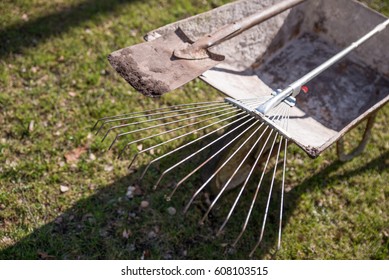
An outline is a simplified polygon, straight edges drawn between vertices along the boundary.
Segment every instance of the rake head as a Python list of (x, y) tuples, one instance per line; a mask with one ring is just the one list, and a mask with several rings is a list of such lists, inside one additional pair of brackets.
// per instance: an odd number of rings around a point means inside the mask
[[(188, 152), (160, 174), (154, 185), (155, 190), (168, 173), (181, 175), (183, 165), (199, 158), (203, 161), (178, 181), (166, 199), (170, 200), (178, 189), (193, 175), (201, 170), (209, 171), (203, 184), (196, 189), (192, 190), (193, 194), (184, 209), (186, 213), (200, 193), (206, 190), (206, 187), (214, 183), (217, 178), (223, 178), (222, 182), (213, 190), (214, 197), (208, 208), (201, 219), (200, 224), (206, 221), (211, 211), (229, 189), (236, 188), (236, 197), (219, 229), (217, 234), (222, 233), (226, 225), (241, 203), (241, 198), (250, 201), (241, 230), (234, 242), (233, 246), (237, 245), (248, 225), (254, 208), (263, 208), (263, 218), (258, 240), (250, 255), (252, 255), (263, 239), (271, 199), (273, 191), (277, 189), (281, 192), (279, 204), (278, 247), (280, 248), (282, 221), (283, 198), (285, 183), (286, 161), (288, 141), (289, 137), (287, 133), (290, 106), (283, 102), (269, 112), (265, 118), (253, 112), (255, 108), (271, 97), (237, 100), (227, 99), (223, 101), (186, 104), (104, 118), (98, 120), (95, 126), (98, 134), (104, 131), (103, 141), (110, 133), (115, 135), (110, 147), (122, 144), (119, 157), (127, 155), (132, 146), (142, 146), (141, 150), (132, 155), (130, 168), (139, 156), (148, 153), (154, 154), (155, 150), (181, 141), (180, 145), (163, 154), (155, 156), (147, 165), (141, 174), (140, 179), (144, 178), (151, 166), (162, 160)], [(265, 182), (267, 182), (268, 191), (265, 205), (255, 205)], [(249, 191), (249, 182), (255, 182), (255, 188)], [(201, 143), (193, 153), (189, 148)], [(216, 161), (216, 165), (211, 172), (209, 166)], [(271, 180), (264, 180), (265, 174), (269, 175)], [(276, 176), (280, 176), (280, 180), (276, 180)]]

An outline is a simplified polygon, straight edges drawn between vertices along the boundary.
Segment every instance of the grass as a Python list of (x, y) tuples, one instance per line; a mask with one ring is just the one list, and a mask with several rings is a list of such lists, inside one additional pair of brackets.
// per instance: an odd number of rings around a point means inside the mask
[[(153, 191), (150, 187), (159, 173), (157, 168), (152, 169), (141, 186), (142, 192), (132, 199), (125, 198), (128, 186), (136, 184), (139, 173), (147, 162), (147, 158), (139, 160), (134, 169), (127, 170), (128, 160), (115, 160), (115, 153), (105, 151), (108, 147), (90, 132), (95, 120), (101, 117), (158, 106), (201, 101), (220, 98), (220, 94), (202, 82), (196, 80), (157, 101), (140, 96), (112, 71), (105, 56), (112, 51), (141, 41), (142, 34), (157, 27), (222, 5), (228, 0), (198, 1), (135, 1), (64, 0), (46, 1), (41, 0), (27, 1), (19, 0), (0, 3), (0, 187), (0, 259), (138, 259), (142, 257), (157, 259), (245, 259), (257, 239), (259, 226), (252, 225), (235, 251), (228, 246), (240, 230), (240, 221), (233, 220), (223, 236), (215, 237), (215, 233), (225, 212), (222, 208), (216, 211), (204, 227), (196, 225), (201, 216), (201, 201), (186, 215), (169, 215), (166, 210), (171, 206), (181, 211), (191, 192), (181, 191), (168, 203), (164, 198), (176, 177), (172, 176), (164, 180), (159, 191)], [(270, 216), (268, 234), (262, 247), (255, 253), (255, 258), (276, 259), (388, 259), (389, 237), (388, 203), (389, 185), (389, 135), (387, 131), (389, 116), (389, 107), (385, 106), (378, 114), (372, 137), (363, 155), (347, 163), (338, 162), (332, 147), (316, 160), (309, 159), (297, 147), (291, 147), (288, 174), (288, 191), (285, 195), (285, 220), (282, 249), (276, 253), (276, 213)], [(389, 1), (371, 1), (370, 6), (389, 16)], [(357, 143), (361, 127), (348, 136), (349, 143)], [(198, 186), (202, 180), (198, 176), (187, 183), (186, 188)], [(67, 159), (70, 153), (79, 151), (79, 159), (72, 161)], [(151, 205), (144, 209), (139, 207), (142, 200), (147, 200)], [(69, 191), (62, 193), (59, 186), (69, 186)], [(232, 193), (225, 196), (227, 202), (233, 199)], [(189, 164), (182, 174), (194, 167)], [(255, 219), (260, 219), (260, 214), (256, 213)]]

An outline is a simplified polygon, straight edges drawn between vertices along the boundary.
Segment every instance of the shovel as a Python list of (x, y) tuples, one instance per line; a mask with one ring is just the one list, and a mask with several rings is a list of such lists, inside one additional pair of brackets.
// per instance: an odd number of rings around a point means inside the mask
[(144, 95), (152, 97), (158, 97), (185, 84), (199, 76), (225, 59), (223, 55), (216, 54), (210, 51), (209, 48), (238, 35), (244, 31), (252, 27), (305, 1), (306, 0), (284, 0), (276, 4), (247, 17), (226, 25), (214, 32), (204, 36), (194, 42), (190, 40), (180, 28), (174, 31), (149, 42), (142, 43), (121, 49), (111, 53), (108, 57), (109, 62), (113, 67), (127, 82)]

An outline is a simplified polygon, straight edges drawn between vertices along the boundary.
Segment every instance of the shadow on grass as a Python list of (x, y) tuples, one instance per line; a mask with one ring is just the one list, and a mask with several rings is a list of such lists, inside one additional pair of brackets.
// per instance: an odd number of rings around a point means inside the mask
[[(375, 169), (377, 172), (381, 172), (389, 168), (388, 161), (389, 163), (389, 152), (385, 152), (385, 153), (361, 167), (339, 175), (331, 175), (332, 173), (337, 171), (343, 164), (341, 161), (336, 161), (331, 164), (318, 173), (314, 175), (297, 186), (291, 191), (285, 194), (284, 213), (283, 228), (288, 224), (288, 220), (291, 218), (295, 208), (302, 195), (311, 191), (317, 188), (325, 188), (338, 181), (346, 181), (355, 176)], [(277, 228), (273, 225), (274, 229), (268, 230), (268, 236), (263, 237), (265, 240), (259, 248), (255, 256), (261, 258), (270, 252), (276, 247), (277, 236), (275, 235)], [(276, 225), (278, 221), (278, 216), (273, 214), (273, 223)], [(378, 255), (376, 256), (369, 256), (373, 259), (379, 258), (383, 257)], [(277, 208), (277, 205), (273, 205), (273, 209)], [(389, 238), (385, 242), (389, 245)]]
[[(217, 219), (218, 213), (205, 225), (200, 228), (197, 224), (201, 216), (201, 201), (197, 201), (187, 215), (181, 215), (180, 211), (189, 198), (192, 192), (184, 191), (176, 194), (169, 204), (163, 197), (170, 190), (167, 185), (156, 191), (145, 190), (131, 200), (125, 199), (125, 194), (129, 185), (134, 184), (135, 176), (129, 175), (118, 180), (112, 184), (104, 187), (88, 198), (80, 200), (63, 214), (51, 222), (37, 229), (33, 233), (0, 252), (0, 259), (135, 259), (143, 258), (160, 259), (246, 259), (258, 235), (258, 227), (250, 227), (245, 235), (253, 240), (246, 242), (242, 240), (233, 252), (224, 244), (236, 236), (240, 229), (233, 226), (223, 235), (215, 238), (216, 227), (214, 223), (220, 226), (221, 220), (211, 221)], [(284, 226), (288, 223), (295, 207), (303, 194), (318, 188), (324, 188), (337, 180), (346, 180), (358, 174), (372, 170), (382, 171), (388, 168), (389, 151), (364, 166), (341, 175), (331, 176), (343, 163), (335, 162), (302, 183), (285, 195)], [(277, 243), (278, 205), (273, 205), (269, 214), (267, 233), (261, 246), (255, 254), (255, 258), (261, 258), (273, 253)], [(165, 210), (170, 206), (175, 206), (178, 212), (175, 216), (170, 216)], [(144, 198), (150, 202), (150, 206), (143, 210), (139, 205)], [(198, 186), (200, 178), (194, 179), (186, 187)], [(151, 171), (146, 180), (155, 180), (155, 174)], [(279, 194), (275, 194), (274, 201), (278, 201)]]
[(24, 49), (33, 47), (44, 42), (54, 36), (58, 36), (75, 26), (79, 25), (86, 21), (91, 20), (102, 14), (106, 14), (112, 12), (123, 4), (137, 1), (135, 0), (114, 0), (110, 1), (100, 0), (87, 0), (75, 5), (71, 6), (53, 13), (34, 19), (24, 23), (18, 23), (4, 28), (0, 30), (0, 59), (14, 53), (22, 53)]

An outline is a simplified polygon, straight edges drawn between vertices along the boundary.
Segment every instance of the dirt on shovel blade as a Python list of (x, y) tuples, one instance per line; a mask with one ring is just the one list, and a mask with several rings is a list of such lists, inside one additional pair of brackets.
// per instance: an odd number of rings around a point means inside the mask
[(177, 88), (192, 80), (216, 65), (221, 61), (224, 60), (224, 56), (215, 54), (209, 52), (210, 57), (205, 59), (195, 60), (190, 60), (175, 58), (172, 52), (176, 49), (182, 49), (192, 42), (179, 28), (176, 31), (160, 37), (152, 41), (139, 44), (118, 50), (109, 55), (108, 59), (113, 68), (131, 85), (137, 90), (143, 94), (150, 97), (158, 97), (165, 93)]

